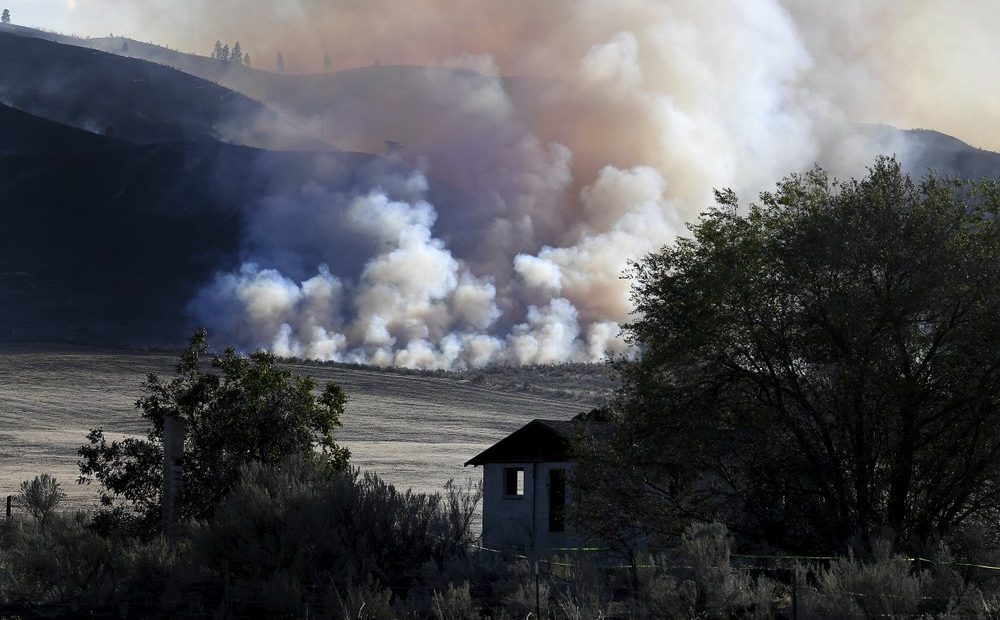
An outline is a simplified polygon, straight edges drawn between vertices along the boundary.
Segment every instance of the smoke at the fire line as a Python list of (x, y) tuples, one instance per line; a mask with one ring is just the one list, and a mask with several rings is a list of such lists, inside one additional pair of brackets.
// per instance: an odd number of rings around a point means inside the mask
[[(903, 153), (906, 144), (881, 141), (859, 123), (880, 122), (971, 132), (959, 117), (996, 118), (994, 82), (977, 80), (978, 94), (960, 78), (1000, 59), (1000, 54), (970, 56), (963, 70), (931, 85), (938, 64), (921, 65), (921, 59), (977, 46), (976, 36), (929, 50), (961, 25), (965, 9), (939, 15), (935, 2), (844, 2), (823, 9), (811, 2), (764, 0), (661, 0), (512, 2), (430, 0), (403, 4), (388, 0), (270, 3), (271, 19), (233, 18), (241, 2), (197, 2), (200, 21), (191, 31), (204, 36), (212, 29), (242, 40), (261, 57), (281, 49), (291, 69), (310, 70), (328, 52), (338, 68), (398, 64), (452, 67), (452, 71), (426, 70), (422, 84), (448, 121), (435, 128), (407, 126), (407, 110), (385, 106), (385, 124), (416, 137), (405, 155), (414, 170), (386, 172), (372, 184), (347, 189), (306, 186), (293, 198), (263, 198), (249, 229), (243, 266), (217, 275), (191, 304), (192, 317), (246, 348), (265, 346), (283, 355), (427, 368), (597, 360), (628, 351), (617, 326), (630, 315), (629, 283), (620, 277), (627, 263), (669, 243), (712, 201), (712, 188), (732, 187), (746, 200), (784, 175), (820, 163), (840, 175), (858, 174), (876, 153)], [(332, 138), (339, 147), (371, 150), (372, 137), (335, 129)], [(341, 262), (331, 248), (350, 246), (363, 253)], [(454, 190), (443, 199), (433, 191), (435, 183)]]

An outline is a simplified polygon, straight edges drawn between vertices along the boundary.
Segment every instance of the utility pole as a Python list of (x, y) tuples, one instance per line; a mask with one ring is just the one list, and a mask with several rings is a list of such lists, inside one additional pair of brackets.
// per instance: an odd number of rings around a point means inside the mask
[(178, 527), (181, 511), (181, 498), (183, 487), (183, 467), (185, 430), (183, 418), (177, 415), (167, 415), (164, 420), (164, 438), (163, 442), (164, 456), (163, 470), (164, 476), (164, 483), (161, 503), (162, 509), (162, 533), (169, 543), (174, 543), (178, 535)]

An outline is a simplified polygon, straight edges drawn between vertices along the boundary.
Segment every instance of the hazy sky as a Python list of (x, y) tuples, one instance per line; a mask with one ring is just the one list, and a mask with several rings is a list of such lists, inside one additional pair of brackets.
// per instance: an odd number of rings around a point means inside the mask
[(116, 29), (136, 34), (138, 38), (142, 38), (141, 29), (136, 27), (135, 16), (129, 9), (130, 3), (100, 0), (4, 0), (1, 4), (11, 11), (13, 23), (52, 30), (64, 33), (88, 36), (104, 36)]

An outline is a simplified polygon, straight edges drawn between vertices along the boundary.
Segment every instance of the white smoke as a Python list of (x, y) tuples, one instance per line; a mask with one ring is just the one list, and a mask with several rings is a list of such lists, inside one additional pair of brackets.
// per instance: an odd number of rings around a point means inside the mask
[[(316, 274), (298, 283), (275, 269), (247, 261), (236, 272), (219, 274), (191, 304), (192, 313), (242, 348), (268, 347), (280, 355), (323, 360), (434, 369), (470, 368), (495, 363), (556, 363), (570, 361), (601, 361), (607, 354), (625, 352), (616, 324), (598, 309), (583, 329), (578, 308), (560, 293), (565, 279), (569, 290), (595, 293), (601, 284), (587, 284), (585, 275), (577, 271), (586, 265), (560, 267), (556, 263), (572, 249), (548, 250), (539, 257), (518, 255), (513, 269), (520, 274), (529, 272), (531, 264), (548, 273), (550, 287), (536, 292), (542, 303), (528, 306), (524, 319), (502, 333), (496, 333), (501, 314), (497, 290), (491, 278), (474, 275), (466, 262), (455, 257), (431, 231), (438, 214), (428, 202), (392, 200), (385, 191), (375, 191), (350, 199), (339, 222), (343, 234), (369, 238), (376, 249), (355, 281), (340, 279), (324, 263)], [(627, 216), (617, 223), (623, 232), (586, 242), (594, 246), (630, 236)], [(616, 277), (617, 261), (631, 253), (605, 249), (610, 261), (604, 277)], [(396, 184), (426, 188), (424, 176), (416, 174)], [(640, 211), (653, 209), (657, 197), (647, 193), (639, 197), (653, 201), (636, 205)], [(524, 288), (534, 288), (531, 275), (524, 275)], [(325, 196), (336, 203), (345, 203), (345, 197)], [(606, 176), (630, 176), (608, 170)], [(600, 191), (600, 184), (588, 190), (588, 195)]]
[[(393, 106), (375, 98), (358, 112), (341, 106), (337, 118), (305, 119), (330, 141), (346, 148), (370, 149), (387, 135), (411, 136), (404, 152), (415, 173), (384, 172), (347, 188), (318, 179), (294, 196), (264, 197), (250, 218), (242, 266), (217, 276), (190, 306), (194, 318), (244, 348), (266, 346), (283, 355), (408, 367), (453, 369), (486, 365), (593, 361), (628, 352), (617, 326), (630, 315), (629, 283), (620, 277), (627, 264), (673, 241), (691, 219), (711, 204), (713, 187), (731, 187), (748, 198), (785, 175), (821, 163), (839, 174), (856, 174), (884, 148), (856, 129), (859, 91), (848, 97), (837, 87), (836, 76), (869, 75), (871, 68), (844, 55), (840, 37), (816, 38), (823, 12), (770, 0), (630, 0), (614, 5), (594, 0), (539, 8), (539, 24), (512, 24), (538, 38), (521, 42), (501, 37), (496, 49), (454, 49), (436, 40), (426, 40), (427, 53), (451, 69), (427, 69), (420, 77), (423, 90)], [(514, 83), (501, 76), (501, 70), (524, 72), (534, 64), (547, 79)], [(875, 108), (883, 105), (884, 83), (871, 78), (863, 98)], [(434, 186), (448, 187), (449, 198), (434, 199)], [(449, 3), (430, 3), (447, 21)], [(515, 3), (525, 12), (538, 5)]]

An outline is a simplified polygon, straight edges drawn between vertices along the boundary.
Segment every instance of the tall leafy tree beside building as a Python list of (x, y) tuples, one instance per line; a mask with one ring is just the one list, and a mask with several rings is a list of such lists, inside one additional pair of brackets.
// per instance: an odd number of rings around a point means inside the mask
[(1000, 340), (1000, 187), (993, 181), (974, 182), (930, 176), (914, 184), (894, 159), (879, 159), (864, 179), (838, 183), (820, 169), (787, 178), (755, 205), (742, 206), (730, 190), (717, 193), (718, 204), (691, 226), (691, 234), (646, 257), (629, 269), (636, 312), (624, 333), (642, 352), (635, 362), (622, 362), (623, 389), (611, 412), (613, 441), (593, 444), (578, 479), (584, 497), (579, 516), (607, 537), (668, 536), (692, 520), (721, 519), (745, 537), (787, 548), (843, 552), (845, 542), (890, 535), (913, 548), (971, 522), (995, 523), (1000, 514)]

